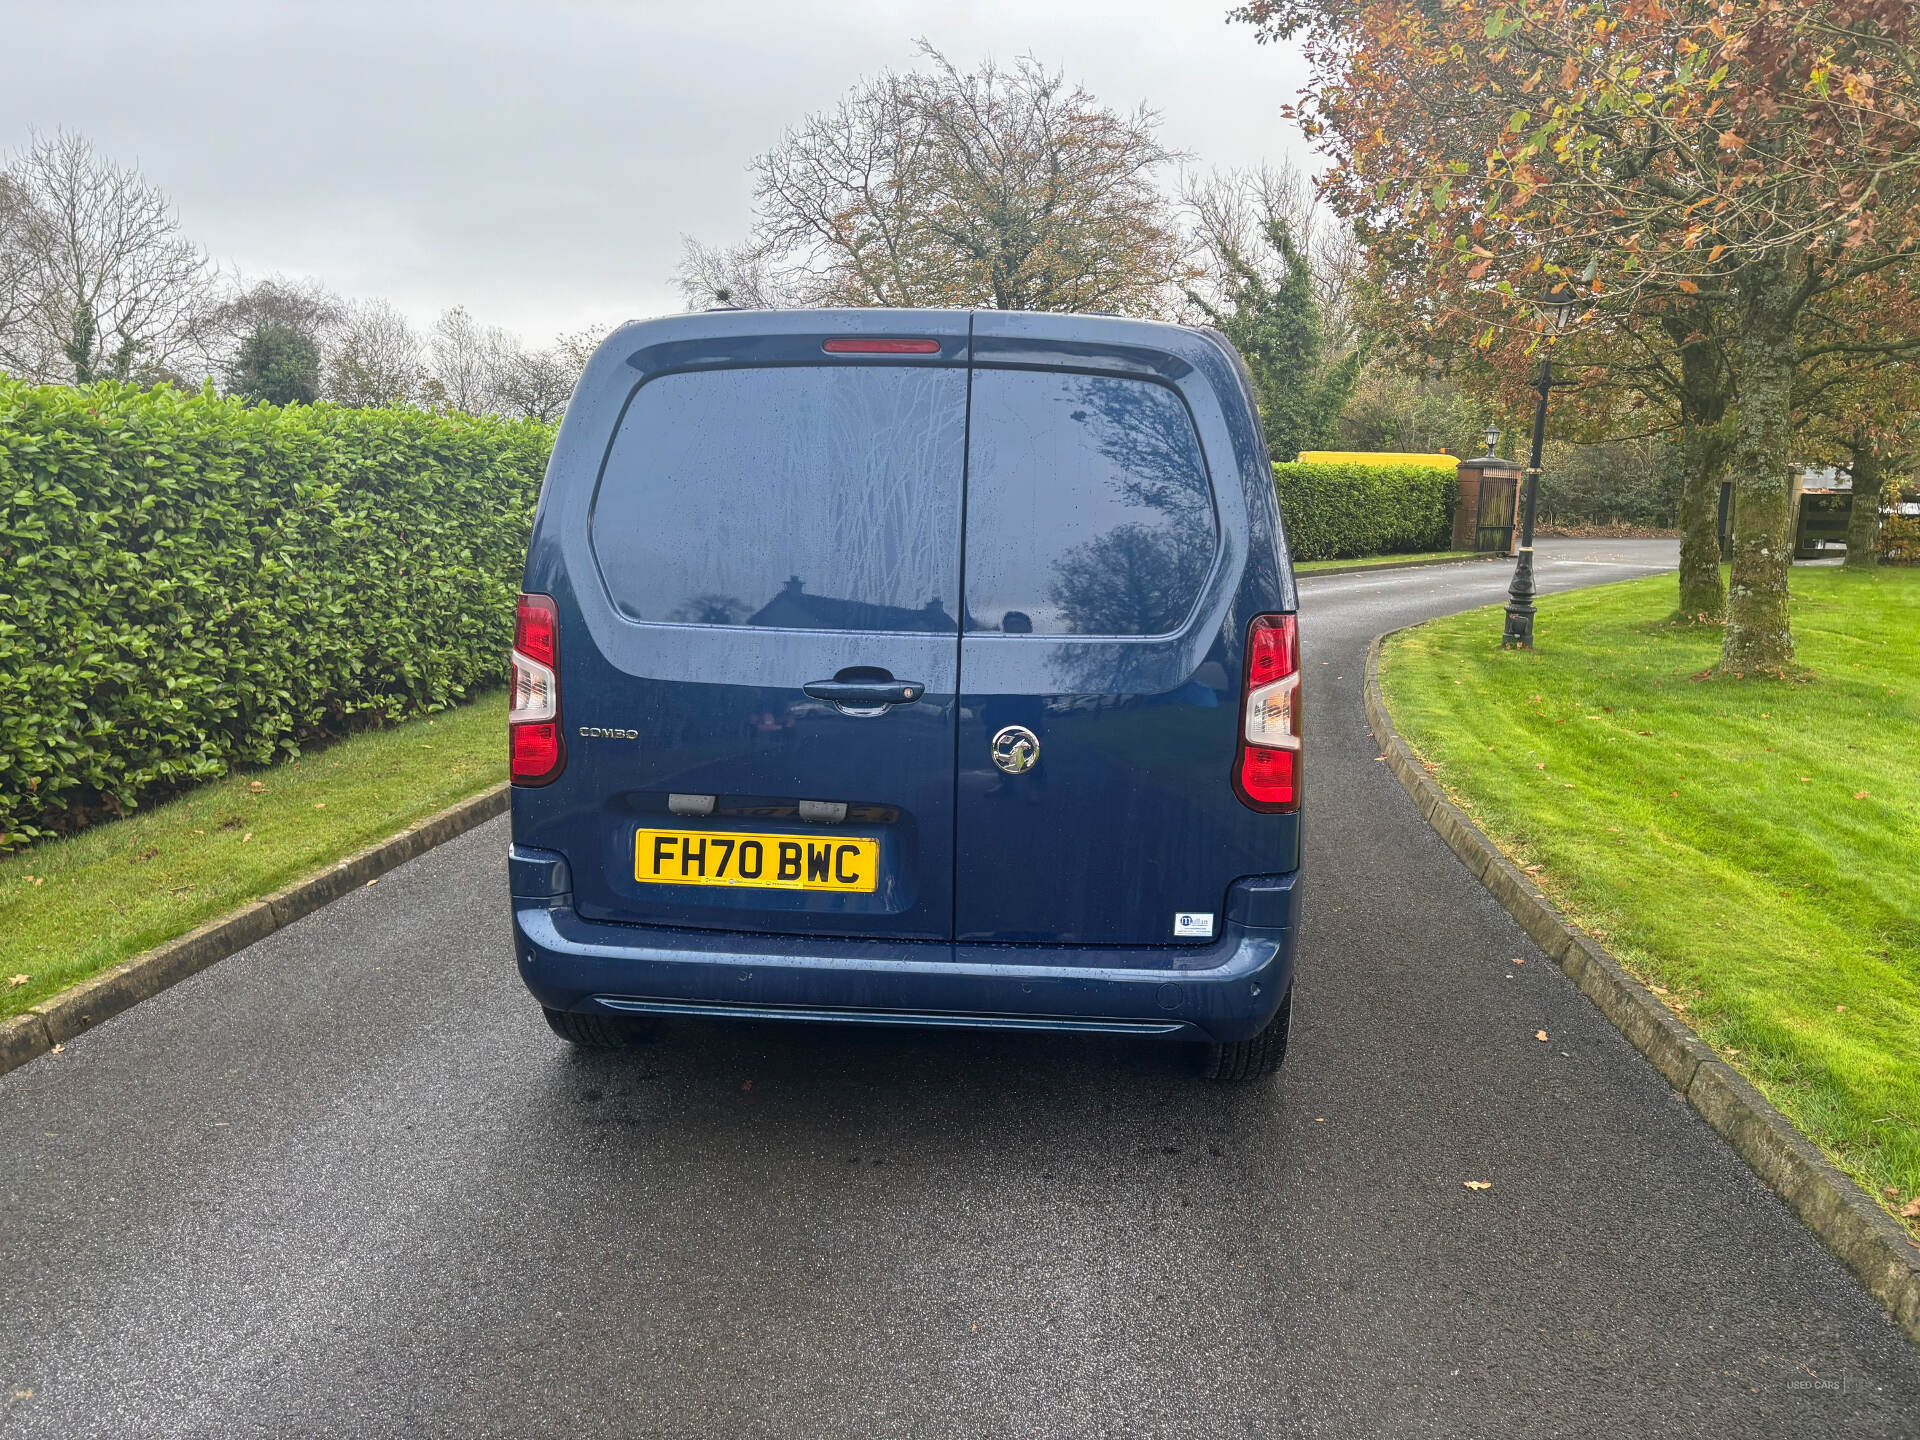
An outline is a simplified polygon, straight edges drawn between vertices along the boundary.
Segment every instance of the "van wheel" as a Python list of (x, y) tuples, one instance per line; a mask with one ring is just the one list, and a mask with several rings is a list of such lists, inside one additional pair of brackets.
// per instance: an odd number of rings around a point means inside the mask
[(1207, 1044), (1201, 1048), (1201, 1073), (1207, 1079), (1225, 1083), (1254, 1081), (1268, 1077), (1278, 1071), (1286, 1055), (1290, 1033), (1292, 986), (1270, 1022), (1253, 1037), (1240, 1042)]
[(580, 1049), (601, 1050), (624, 1048), (643, 1038), (644, 1027), (624, 1018), (599, 1014), (556, 1010), (543, 1007), (543, 1012), (550, 1027), (557, 1036)]

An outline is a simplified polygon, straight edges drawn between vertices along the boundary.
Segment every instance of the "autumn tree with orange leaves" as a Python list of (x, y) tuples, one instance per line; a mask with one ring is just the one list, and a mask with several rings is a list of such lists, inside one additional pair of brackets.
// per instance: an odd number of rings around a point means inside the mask
[(1908, 0), (1253, 0), (1236, 13), (1268, 39), (1299, 39), (1317, 78), (1291, 112), (1333, 162), (1323, 184), (1336, 209), (1353, 221), (1385, 300), (1433, 334), (1466, 340), (1517, 370), (1540, 339), (1526, 300), (1556, 283), (1576, 282), (1591, 301), (1587, 326), (1662, 324), (1673, 310), (1700, 310), (1708, 321), (1676, 337), (1723, 337), (1737, 403), (1728, 440), (1737, 498), (1735, 545), (1721, 671), (1781, 673), (1794, 656), (1787, 607), (1793, 405), (1808, 309), (1920, 254), (1920, 63)]

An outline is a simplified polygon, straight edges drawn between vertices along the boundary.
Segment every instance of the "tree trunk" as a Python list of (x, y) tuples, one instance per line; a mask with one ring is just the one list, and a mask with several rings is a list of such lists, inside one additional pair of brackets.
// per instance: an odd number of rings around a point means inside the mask
[(1848, 524), (1846, 557), (1844, 562), (1845, 568), (1871, 568), (1877, 566), (1881, 524), (1880, 505), (1883, 486), (1883, 470), (1881, 453), (1873, 442), (1866, 441), (1855, 446), (1852, 453), (1852, 506)]
[(1720, 672), (1738, 674), (1784, 671), (1794, 658), (1788, 607), (1788, 581), (1792, 547), (1788, 463), (1793, 434), (1791, 404), (1797, 357), (1795, 334), (1796, 286), (1781, 263), (1758, 266), (1742, 281), (1744, 320), (1735, 363), (1739, 398), (1732, 459), (1736, 486), (1732, 567)]
[(1727, 446), (1721, 427), (1683, 421), (1682, 442), (1685, 469), (1680, 503), (1681, 537), (1679, 580), (1679, 611), (1682, 616), (1708, 623), (1724, 619), (1726, 598), (1722, 580), (1718, 528), (1718, 504)]
[(1728, 378), (1719, 346), (1712, 340), (1712, 318), (1704, 312), (1681, 311), (1663, 318), (1662, 326), (1679, 351), (1681, 366), (1680, 406), (1682, 429), (1681, 442), (1684, 470), (1680, 505), (1681, 543), (1679, 575), (1679, 614), (1686, 618), (1717, 622), (1725, 618), (1725, 593), (1721, 579), (1717, 505), (1729, 441), (1723, 424), (1728, 402)]

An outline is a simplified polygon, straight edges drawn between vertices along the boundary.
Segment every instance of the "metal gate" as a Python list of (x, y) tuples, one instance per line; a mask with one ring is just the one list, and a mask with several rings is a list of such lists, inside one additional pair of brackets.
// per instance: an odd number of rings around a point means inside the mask
[(1515, 519), (1516, 479), (1509, 477), (1482, 476), (1475, 534), (1475, 550), (1481, 553), (1512, 554)]

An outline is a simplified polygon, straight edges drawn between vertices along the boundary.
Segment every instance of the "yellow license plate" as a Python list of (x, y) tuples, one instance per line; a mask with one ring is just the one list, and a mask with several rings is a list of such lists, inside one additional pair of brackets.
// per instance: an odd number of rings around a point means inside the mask
[(873, 839), (642, 828), (637, 832), (634, 871), (637, 882), (872, 893), (878, 886), (879, 842)]

